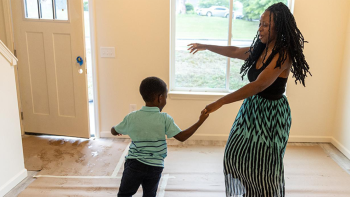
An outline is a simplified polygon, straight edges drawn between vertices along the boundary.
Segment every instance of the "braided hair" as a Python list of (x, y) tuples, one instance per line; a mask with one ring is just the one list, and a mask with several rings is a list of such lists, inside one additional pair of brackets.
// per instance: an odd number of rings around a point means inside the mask
[(246, 75), (248, 71), (256, 62), (265, 49), (266, 47), (266, 50), (263, 61), (263, 66), (267, 66), (278, 52), (279, 56), (275, 68), (281, 67), (289, 55), (292, 62), (292, 66), (291, 71), (293, 73), (293, 77), (295, 77), (295, 83), (300, 82), (305, 86), (305, 78), (308, 72), (312, 76), (309, 70), (309, 66), (305, 59), (303, 52), (304, 46), (305, 41), (303, 36), (296, 24), (295, 20), (288, 7), (284, 4), (280, 2), (272, 5), (265, 10), (270, 12), (270, 18), (269, 37), (270, 39), (271, 15), (273, 15), (273, 19), (275, 24), (276, 35), (276, 39), (275, 46), (273, 47), (271, 55), (265, 60), (267, 53), (267, 49), (268, 45), (261, 42), (259, 38), (259, 30), (257, 33), (248, 51), (250, 54), (248, 58), (245, 61), (241, 68), (240, 74), (242, 74), (242, 79)]

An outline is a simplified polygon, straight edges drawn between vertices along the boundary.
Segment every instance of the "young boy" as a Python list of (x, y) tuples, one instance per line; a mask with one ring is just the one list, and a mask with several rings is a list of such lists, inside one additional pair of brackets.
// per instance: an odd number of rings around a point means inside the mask
[(164, 81), (156, 77), (148, 77), (141, 82), (140, 88), (140, 92), (146, 105), (140, 110), (128, 114), (121, 123), (111, 129), (112, 135), (129, 135), (132, 140), (124, 167), (124, 170), (119, 190), (118, 197), (130, 197), (136, 193), (140, 185), (142, 185), (143, 191), (143, 197), (155, 197), (163, 169), (164, 165), (164, 159), (167, 155), (167, 145), (165, 135), (169, 138), (173, 137), (182, 142), (188, 139), (202, 124), (207, 118), (209, 114), (205, 114), (205, 110), (202, 111), (198, 121), (193, 125), (187, 129), (182, 131), (175, 123), (171, 116), (166, 113), (160, 113), (166, 104), (167, 94), (167, 87)]

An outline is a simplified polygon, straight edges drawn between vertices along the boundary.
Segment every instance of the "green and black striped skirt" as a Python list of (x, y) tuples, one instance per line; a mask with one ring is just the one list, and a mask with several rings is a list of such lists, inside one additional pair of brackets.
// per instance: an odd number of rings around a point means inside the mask
[(224, 169), (226, 192), (227, 197), (239, 196), (252, 197), (285, 197), (285, 192), (284, 169), (283, 159), (289, 135), (291, 124), (291, 113), (288, 101), (285, 96), (277, 100), (269, 100), (257, 95), (245, 99), (234, 122), (225, 148), (224, 161)]

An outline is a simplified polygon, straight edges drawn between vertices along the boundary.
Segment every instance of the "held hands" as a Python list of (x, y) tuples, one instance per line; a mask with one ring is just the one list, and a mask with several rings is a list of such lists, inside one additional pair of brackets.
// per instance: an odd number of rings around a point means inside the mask
[(186, 45), (189, 46), (188, 50), (190, 50), (190, 53), (194, 54), (198, 52), (199, 51), (201, 51), (206, 50), (206, 46), (202, 44), (196, 43), (193, 43)]
[(208, 111), (205, 109), (204, 108), (201, 112), (201, 114), (199, 118), (199, 122), (203, 123), (208, 117), (209, 115), (209, 113), (205, 113)]

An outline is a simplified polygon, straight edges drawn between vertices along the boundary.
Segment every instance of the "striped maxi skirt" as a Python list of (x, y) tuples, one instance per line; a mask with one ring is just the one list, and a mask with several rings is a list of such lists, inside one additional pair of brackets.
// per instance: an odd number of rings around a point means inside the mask
[(284, 169), (283, 159), (289, 135), (289, 131), (291, 126), (291, 114), (289, 104), (285, 96), (277, 100), (269, 100), (257, 95), (245, 99), (234, 122), (225, 148), (224, 161), (224, 169), (226, 193), (226, 197), (234, 197), (238, 196), (251, 197), (285, 197), (285, 192)]

